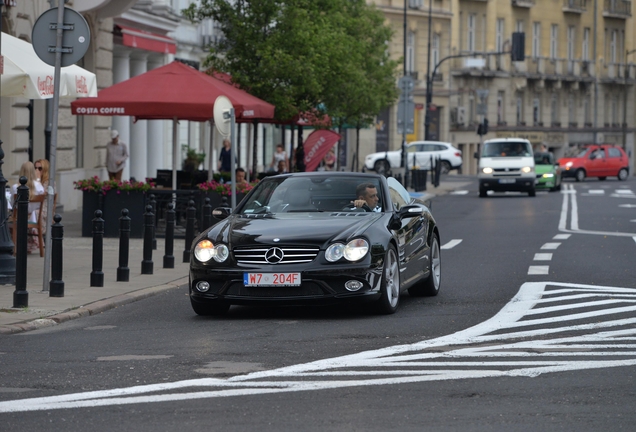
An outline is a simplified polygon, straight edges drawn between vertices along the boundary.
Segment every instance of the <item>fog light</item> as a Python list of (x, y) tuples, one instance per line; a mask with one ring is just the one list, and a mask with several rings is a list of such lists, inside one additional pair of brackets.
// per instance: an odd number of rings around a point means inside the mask
[(362, 288), (363, 287), (363, 283), (359, 281), (355, 280), (350, 280), (345, 283), (345, 288), (349, 291), (356, 291)]
[(196, 285), (197, 290), (201, 292), (206, 292), (209, 290), (210, 286), (210, 284), (206, 281), (199, 281)]

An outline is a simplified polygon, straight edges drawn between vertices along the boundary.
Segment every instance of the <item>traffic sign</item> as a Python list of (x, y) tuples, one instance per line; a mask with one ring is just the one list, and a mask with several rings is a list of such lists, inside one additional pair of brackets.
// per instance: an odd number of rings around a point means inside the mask
[[(74, 10), (69, 8), (64, 8), (62, 47), (62, 60), (61, 67), (69, 66), (78, 62), (85, 54), (88, 49), (90, 41), (90, 30), (88, 24), (81, 14)], [(41, 15), (34, 24), (32, 34), (33, 48), (40, 59), (51, 66), (55, 66), (57, 21), (58, 7), (47, 10)]]

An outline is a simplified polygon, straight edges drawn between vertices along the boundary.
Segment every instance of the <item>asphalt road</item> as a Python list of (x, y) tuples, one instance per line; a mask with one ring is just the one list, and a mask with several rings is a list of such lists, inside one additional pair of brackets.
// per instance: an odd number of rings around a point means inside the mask
[(0, 337), (0, 424), (3, 430), (130, 431), (249, 430), (269, 431), (502, 430), (634, 430), (636, 398), (636, 282), (634, 260), (636, 249), (636, 178), (626, 182), (589, 180), (582, 183), (566, 182), (562, 193), (540, 193), (534, 198), (519, 194), (500, 194), (478, 199), (476, 183), (464, 191), (434, 198), (432, 209), (441, 229), (442, 259), (442, 288), (437, 298), (402, 298), (401, 309), (393, 316), (375, 316), (362, 307), (273, 308), (233, 307), (224, 319), (194, 316), (184, 286), (98, 315), (35, 331)]

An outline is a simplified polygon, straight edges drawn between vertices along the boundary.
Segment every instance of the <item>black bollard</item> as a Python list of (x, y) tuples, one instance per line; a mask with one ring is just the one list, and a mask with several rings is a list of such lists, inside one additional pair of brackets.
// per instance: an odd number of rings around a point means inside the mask
[(130, 270), (128, 266), (129, 260), (129, 249), (131, 226), (131, 220), (128, 215), (129, 213), (128, 209), (125, 208), (121, 210), (121, 216), (119, 219), (119, 230), (120, 234), (119, 243), (119, 266), (117, 269), (117, 281), (125, 282), (129, 281)]
[(205, 203), (203, 207), (203, 227), (201, 228), (205, 229), (209, 228), (212, 224), (212, 207), (210, 203), (210, 199), (211, 198), (207, 197), (205, 199)]
[(154, 216), (152, 212), (152, 206), (148, 205), (144, 214), (144, 228), (143, 251), (143, 259), (141, 265), (141, 274), (153, 274), (152, 247), (152, 240), (154, 224), (153, 222)]
[(186, 213), (186, 223), (185, 244), (185, 248), (183, 252), (183, 263), (189, 262), (190, 259), (191, 245), (194, 238), (194, 226), (196, 218), (196, 209), (194, 201), (190, 199)]
[(92, 221), (93, 248), (92, 253), (92, 271), (90, 275), (90, 287), (103, 287), (104, 283), (104, 274), (102, 270), (103, 258), (103, 247), (104, 225), (104, 221), (102, 218), (102, 211), (97, 209), (94, 213), (95, 217)]
[(55, 214), (53, 218), (54, 222), (51, 233), (51, 280), (49, 286), (49, 297), (64, 297), (64, 293), (65, 285), (62, 279), (63, 275), (63, 242), (64, 228), (61, 222), (62, 218), (59, 214)]
[(163, 268), (174, 268), (175, 260), (173, 253), (174, 249), (174, 238), (175, 218), (175, 214), (173, 202), (168, 204), (168, 209), (166, 213), (165, 243), (165, 253), (163, 259)]
[(26, 186), (27, 178), (23, 176), (19, 178), (20, 185), (18, 188), (17, 209), (13, 209), (18, 211), (16, 225), (14, 228), (16, 231), (16, 270), (15, 280), (16, 284), (13, 296), (13, 308), (24, 307), (28, 307), (27, 274), (27, 243), (29, 188)]
[[(157, 249), (156, 230), (156, 218), (153, 218), (153, 224), (152, 245), (152, 249), (155, 250)], [(157, 205), (156, 198), (154, 194), (150, 194), (149, 199), (150, 197), (150, 204), (152, 207), (152, 211), (153, 215), (157, 215)]]

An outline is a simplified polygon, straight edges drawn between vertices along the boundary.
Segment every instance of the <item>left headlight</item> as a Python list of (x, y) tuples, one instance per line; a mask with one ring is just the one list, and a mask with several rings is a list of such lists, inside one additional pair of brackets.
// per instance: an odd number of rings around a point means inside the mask
[(339, 260), (343, 257), (349, 261), (357, 261), (363, 258), (367, 253), (369, 249), (369, 243), (364, 239), (354, 239), (345, 245), (341, 243), (335, 243), (329, 246), (326, 251), (325, 254), (326, 259), (331, 262), (335, 262)]
[(544, 178), (550, 178), (554, 177), (554, 174), (550, 173), (546, 173), (541, 176)]
[(520, 170), (524, 173), (530, 173), (532, 170), (532, 168), (527, 166), (525, 167), (524, 167)]
[(215, 246), (210, 240), (206, 239), (201, 241), (195, 246), (194, 250), (194, 254), (197, 260), (204, 262), (208, 262), (211, 258), (218, 262), (224, 262), (229, 256), (229, 251), (226, 245), (222, 244)]

